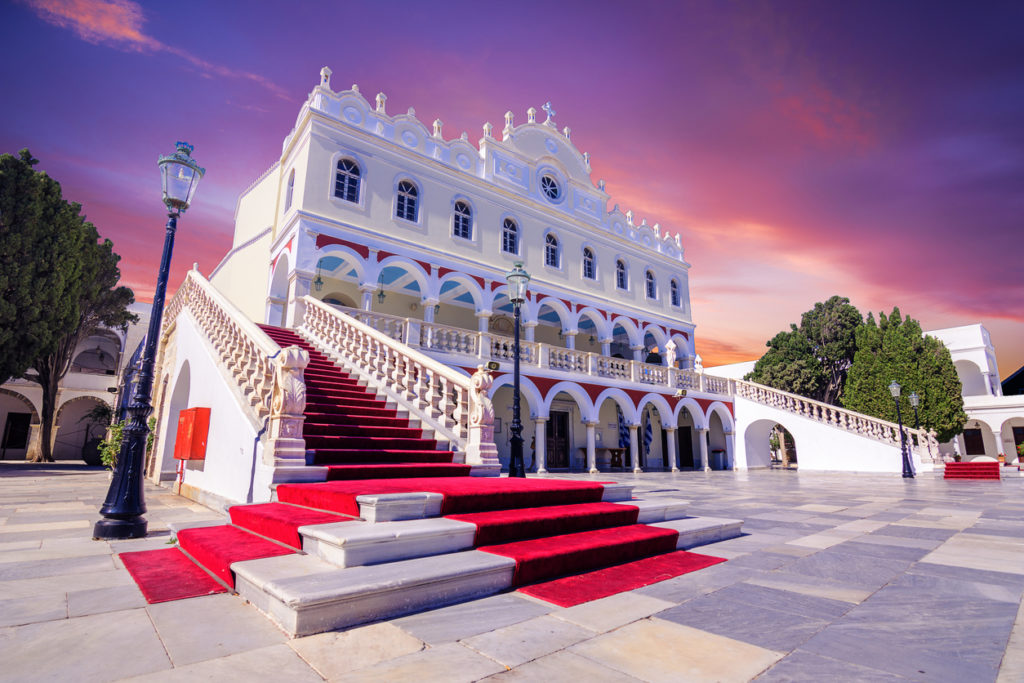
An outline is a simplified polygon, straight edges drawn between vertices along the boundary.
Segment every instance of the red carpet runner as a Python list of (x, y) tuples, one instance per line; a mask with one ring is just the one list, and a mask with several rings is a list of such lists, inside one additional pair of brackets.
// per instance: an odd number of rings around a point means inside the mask
[(562, 607), (569, 607), (645, 586), (724, 562), (725, 559), (683, 551), (677, 551), (646, 558), (578, 575), (570, 576), (519, 588), (521, 592)]
[(150, 604), (227, 592), (226, 588), (191, 560), (177, 548), (119, 553), (119, 557), (139, 587), (145, 598)]
[(945, 464), (944, 479), (992, 480), (998, 480), (1001, 478), (999, 462), (953, 462)]
[(234, 588), (232, 563), (301, 552), (300, 526), (333, 523), (359, 518), (359, 495), (426, 492), (442, 495), (441, 515), (477, 525), (474, 546), (481, 551), (515, 559), (514, 587), (558, 605), (575, 604), (643, 586), (723, 561), (715, 558), (676, 551), (677, 531), (637, 523), (638, 507), (602, 502), (604, 483), (564, 480), (469, 477), (470, 466), (452, 463), (453, 451), (443, 449), (375, 395), (339, 369), (314, 347), (290, 330), (261, 326), (280, 346), (296, 344), (309, 351), (304, 437), (314, 464), (329, 467), (328, 482), (309, 484), (280, 484), (275, 491), (280, 502), (231, 507), (231, 525), (183, 529), (177, 535), (181, 548), (120, 554), (149, 602), (198, 596), (225, 590), (210, 574)]

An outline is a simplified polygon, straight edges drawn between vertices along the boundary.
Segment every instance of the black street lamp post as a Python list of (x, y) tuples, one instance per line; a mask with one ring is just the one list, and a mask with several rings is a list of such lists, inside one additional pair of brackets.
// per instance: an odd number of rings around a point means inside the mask
[(522, 427), (520, 411), (520, 338), (521, 304), (525, 302), (527, 287), (531, 276), (524, 270), (522, 262), (516, 262), (512, 271), (507, 273), (508, 291), (510, 301), (513, 305), (514, 315), (514, 378), (513, 401), (513, 418), (510, 426), (511, 438), (511, 449), (509, 467), (509, 477), (526, 477), (523, 450)]
[(901, 389), (900, 385), (894, 380), (890, 384), (888, 388), (895, 401), (900, 435), (900, 440), (903, 472), (902, 474), (903, 478), (914, 478), (914, 474), (911, 465), (909, 452), (906, 441), (906, 436), (902, 424), (902, 420), (899, 400)]
[(187, 210), (205, 171), (191, 157), (192, 145), (178, 141), (175, 154), (159, 157), (158, 164), (162, 178), (163, 200), (169, 211), (162, 256), (145, 344), (133, 396), (127, 410), (130, 420), (124, 431), (124, 438), (108, 493), (100, 513), (104, 517), (95, 524), (93, 536), (96, 540), (137, 538), (146, 536), (148, 523), (142, 515), (146, 510), (143, 487), (143, 470), (148, 429), (147, 420), (152, 411), (151, 398), (156, 348), (160, 333), (166, 288), (178, 217)]
[(918, 410), (920, 399), (916, 392), (911, 392), (908, 398), (914, 410), (915, 424), (915, 431), (920, 429)]

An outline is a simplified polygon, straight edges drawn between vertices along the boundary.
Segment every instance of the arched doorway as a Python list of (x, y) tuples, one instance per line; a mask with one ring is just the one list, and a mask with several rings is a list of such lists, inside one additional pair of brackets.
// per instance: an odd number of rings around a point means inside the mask
[[(511, 444), (514, 396), (513, 379), (511, 375), (503, 375), (496, 380), (490, 394), (495, 413), (495, 429), (494, 438), (502, 471), (508, 472), (511, 455)], [(528, 471), (536, 471), (539, 465), (536, 437), (535, 419), (540, 413), (543, 402), (538, 391), (528, 378), (521, 377), (520, 402), (520, 417), (523, 429), (522, 436), (524, 443), (524, 463)]]
[(29, 399), (15, 392), (0, 388), (0, 454), (0, 459), (7, 460), (25, 460), (33, 430), (38, 438), (39, 426), (39, 417), (38, 412)]
[(587, 471), (586, 430), (584, 423), (588, 421), (594, 412), (589, 398), (579, 385), (563, 381), (550, 389), (546, 401), (548, 420), (546, 424), (546, 441), (545, 448), (549, 470), (566, 469), (573, 471)]
[(637, 411), (630, 397), (621, 389), (611, 388), (603, 391), (595, 401), (597, 420), (596, 442), (597, 452), (596, 465), (599, 470), (633, 470), (633, 464), (631, 457), (629, 425), (635, 423)]
[(790, 432), (782, 425), (771, 420), (757, 420), (746, 427), (743, 436), (747, 467), (751, 469), (779, 467), (795, 467), (797, 463), (797, 453), (795, 440)]
[(104, 434), (107, 425), (94, 409), (101, 408), (111, 408), (110, 404), (94, 396), (82, 396), (68, 401), (61, 405), (55, 416), (56, 436), (52, 451), (54, 460), (77, 460), (83, 458), (83, 453), (88, 449), (95, 449)]

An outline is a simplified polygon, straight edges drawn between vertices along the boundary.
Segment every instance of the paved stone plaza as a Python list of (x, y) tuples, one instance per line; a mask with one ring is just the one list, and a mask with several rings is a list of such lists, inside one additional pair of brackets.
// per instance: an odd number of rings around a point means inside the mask
[(689, 514), (743, 518), (746, 535), (695, 550), (727, 558), (729, 562), (628, 593), (565, 610), (511, 593), (345, 631), (291, 640), (242, 599), (224, 594), (148, 606), (113, 552), (166, 546), (169, 522), (217, 518), (218, 514), (163, 489), (148, 488), (150, 539), (116, 543), (92, 542), (90, 532), (108, 485), (106, 472), (83, 467), (2, 463), (0, 473), (0, 680), (264, 680), (474, 681), (490, 677), (537, 681), (964, 681), (1024, 681), (1024, 499), (1024, 477), (993, 482), (946, 482), (932, 474), (907, 483), (895, 476), (803, 474), (791, 471), (602, 475), (596, 479), (635, 482), (638, 497), (675, 496), (692, 501)]

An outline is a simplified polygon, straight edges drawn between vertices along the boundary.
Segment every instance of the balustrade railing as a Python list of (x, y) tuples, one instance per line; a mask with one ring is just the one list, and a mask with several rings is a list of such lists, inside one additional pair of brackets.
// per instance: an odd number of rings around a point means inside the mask
[[(257, 418), (261, 419), (270, 413), (272, 392), (275, 376), (275, 363), (271, 358), (282, 349), (254, 323), (231, 303), (196, 270), (191, 270), (165, 309), (162, 333), (162, 342), (166, 341), (181, 312), (187, 309), (195, 320), (201, 332), (208, 338), (220, 361), (238, 385), (248, 404)], [(161, 343), (161, 358), (165, 352)]]
[[(899, 425), (890, 422), (759, 384), (742, 380), (729, 380), (704, 376), (708, 379), (713, 379), (732, 384), (736, 396), (801, 416), (851, 433), (870, 438), (898, 447), (900, 443)], [(934, 434), (922, 429), (914, 429), (904, 426), (909, 446), (917, 449), (923, 461), (935, 461), (939, 458), (938, 443)]]
[[(689, 370), (612, 357), (525, 340), (520, 341), (520, 360), (524, 367), (535, 367), (664, 387), (668, 389), (682, 389), (722, 394), (731, 394), (728, 380), (701, 374)], [(349, 316), (395, 340), (430, 351), (472, 357), (481, 361), (491, 360), (509, 362), (514, 360), (512, 338), (492, 333), (487, 333), (387, 314), (331, 305), (330, 308)]]
[[(304, 297), (305, 307), (300, 330), (330, 350), (337, 350), (340, 360), (387, 390), (452, 439), (455, 450), (465, 453), (467, 463), (498, 469), (497, 450), (493, 442), (493, 408), (486, 394), (491, 382), (490, 375), (482, 369), (469, 378), (378, 329), (378, 325), (391, 323), (395, 317), (374, 314), (364, 317), (365, 321), (311, 297)], [(445, 349), (461, 349), (461, 353), (470, 353), (471, 342), (478, 343), (476, 334), (461, 329), (461, 335), (448, 333), (459, 329), (420, 322), (420, 342), (426, 338), (427, 349), (434, 343)]]

